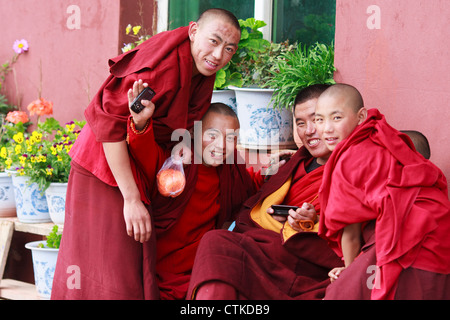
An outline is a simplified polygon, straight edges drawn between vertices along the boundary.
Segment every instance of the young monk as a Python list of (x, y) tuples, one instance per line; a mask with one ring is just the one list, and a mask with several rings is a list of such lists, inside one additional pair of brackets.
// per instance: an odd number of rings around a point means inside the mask
[[(341, 264), (341, 259), (328, 247), (327, 242), (317, 236), (317, 229), (305, 231), (300, 227), (299, 222), (309, 219), (317, 224), (320, 205), (317, 198), (324, 165), (331, 153), (319, 138), (314, 125), (314, 115), (317, 98), (329, 86), (325, 85), (314, 85), (301, 91), (296, 98), (294, 113), (298, 133), (304, 146), (265, 183), (258, 192), (245, 203), (236, 222), (236, 226), (232, 232), (225, 230), (215, 230), (207, 233), (201, 241), (196, 257), (188, 294), (188, 298), (209, 300), (214, 299), (322, 299), (329, 281), (327, 267)], [(285, 204), (299, 206), (296, 211), (290, 210), (288, 219), (271, 215), (274, 211), (269, 207), (274, 204)]]
[[(195, 132), (192, 153), (194, 160), (185, 168), (186, 180), (185, 190), (175, 198), (163, 196), (154, 187), (154, 171), (158, 170), (170, 155), (156, 143), (153, 122), (151, 118), (153, 107), (146, 108), (149, 112), (137, 114), (131, 111), (132, 116), (129, 128), (129, 145), (131, 154), (138, 162), (138, 167), (150, 186), (148, 199), (151, 203), (156, 235), (156, 256), (152, 259), (156, 261), (156, 274), (161, 299), (185, 299), (195, 255), (200, 240), (207, 231), (220, 227), (227, 221), (231, 221), (244, 201), (253, 194), (253, 184), (244, 164), (237, 164), (237, 152), (236, 148), (239, 123), (237, 116), (230, 107), (221, 103), (213, 103), (201, 120), (201, 136)], [(130, 103), (142, 88), (136, 82), (134, 95), (130, 93)]]
[[(153, 126), (158, 133), (155, 139), (162, 148), (172, 147), (171, 134), (176, 129), (191, 129), (195, 120), (200, 120), (209, 107), (216, 72), (228, 63), (235, 52), (240, 38), (240, 25), (232, 13), (221, 9), (210, 9), (203, 13), (197, 22), (191, 22), (189, 26), (155, 35), (135, 49), (109, 61), (110, 75), (102, 86), (85, 112), (87, 123), (71, 151), (72, 169), (69, 180), (65, 227), (52, 289), (52, 299), (152, 299), (160, 297), (148, 260), (155, 254), (148, 242), (152, 235), (151, 217), (139, 191), (144, 189), (133, 177), (135, 162), (129, 157), (126, 140), (129, 113), (127, 92), (136, 80), (142, 79), (155, 90), (156, 95), (152, 100), (155, 106), (153, 117)], [(69, 276), (76, 276), (81, 286), (67, 286)], [(77, 266), (77, 275), (67, 274), (72, 266)]]
[(320, 196), (322, 211), (319, 232), (345, 261), (345, 269), (337, 268), (329, 274), (334, 281), (327, 290), (325, 299), (450, 299), (450, 203), (448, 199), (446, 179), (441, 170), (418, 153), (409, 137), (388, 125), (384, 117), (375, 109), (367, 110), (357, 89), (347, 84), (337, 84), (326, 90), (319, 98), (316, 110), (316, 126), (323, 141), (333, 153), (326, 164)]

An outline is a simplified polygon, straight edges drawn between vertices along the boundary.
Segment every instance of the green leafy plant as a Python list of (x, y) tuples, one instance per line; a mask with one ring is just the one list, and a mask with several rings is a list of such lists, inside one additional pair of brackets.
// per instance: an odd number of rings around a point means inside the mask
[(249, 18), (245, 20), (239, 19), (239, 22), (241, 30), (241, 37), (238, 46), (238, 50), (228, 64), (216, 73), (215, 89), (223, 89), (231, 85), (238, 87), (245, 85), (248, 80), (249, 68), (252, 62), (256, 60), (260, 54), (268, 50), (270, 46), (270, 42), (264, 39), (262, 32), (258, 30), (267, 24), (263, 21), (252, 18)]
[(282, 53), (276, 63), (276, 67), (271, 71), (273, 76), (266, 79), (265, 86), (275, 89), (272, 99), (275, 107), (281, 109), (290, 107), (293, 103), (298, 92), (302, 89), (308, 86), (319, 83), (328, 84), (334, 84), (335, 82), (333, 78), (335, 69), (334, 64), (334, 44), (328, 45), (317, 43), (315, 45), (307, 46), (300, 45), (294, 50), (290, 50)]
[[(52, 229), (52, 230), (47, 237), (46, 242), (46, 244), (48, 248), (52, 248), (59, 249), (62, 236), (63, 235), (59, 232), (58, 231), (58, 225), (54, 225)], [(40, 243), (38, 246), (38, 248), (43, 248), (45, 247), (44, 244)]]

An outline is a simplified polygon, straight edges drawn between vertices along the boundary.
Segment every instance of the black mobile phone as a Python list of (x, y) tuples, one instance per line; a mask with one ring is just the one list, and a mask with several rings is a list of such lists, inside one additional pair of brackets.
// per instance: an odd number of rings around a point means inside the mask
[(274, 211), (273, 215), (278, 215), (285, 216), (289, 215), (289, 210), (291, 209), (296, 210), (300, 207), (295, 206), (283, 205), (273, 205), (271, 206)]
[(144, 100), (148, 100), (150, 101), (155, 95), (156, 94), (154, 90), (149, 87), (145, 87), (141, 92), (135, 99), (130, 107), (132, 111), (136, 113), (139, 113), (146, 107), (142, 105), (141, 101)]

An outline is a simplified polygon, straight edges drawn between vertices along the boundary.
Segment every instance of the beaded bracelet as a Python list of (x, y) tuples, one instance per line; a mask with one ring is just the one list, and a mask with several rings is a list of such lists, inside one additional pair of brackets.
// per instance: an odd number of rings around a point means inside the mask
[(135, 124), (132, 117), (131, 116), (130, 127), (131, 129), (134, 134), (138, 135), (142, 134), (146, 131), (149, 126), (150, 122), (150, 119), (148, 119), (143, 129), (139, 130), (138, 131), (135, 127)]

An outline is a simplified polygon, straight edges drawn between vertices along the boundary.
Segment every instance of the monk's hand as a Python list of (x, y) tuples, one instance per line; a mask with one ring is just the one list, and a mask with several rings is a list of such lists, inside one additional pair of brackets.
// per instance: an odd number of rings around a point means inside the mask
[(328, 275), (331, 281), (332, 282), (338, 279), (341, 272), (346, 268), (344, 267), (339, 267), (332, 269), (328, 274)]
[(184, 140), (174, 146), (171, 153), (174, 159), (179, 161), (180, 159), (183, 163), (183, 164), (187, 165), (192, 163), (192, 153), (191, 149), (190, 144), (185, 143), (185, 140)]
[(146, 107), (139, 113), (135, 113), (131, 108), (134, 101), (139, 94), (144, 88), (148, 86), (148, 84), (143, 82), (141, 78), (137, 81), (135, 81), (132, 88), (128, 90), (128, 100), (129, 104), (130, 112), (133, 118), (134, 125), (137, 130), (141, 130), (144, 129), (148, 121), (153, 115), (155, 109), (155, 105), (151, 101), (147, 100), (141, 100), (142, 105)]
[(315, 209), (313, 205), (305, 202), (301, 207), (294, 211), (293, 209), (289, 210), (289, 214), (288, 221), (292, 228), (297, 231), (301, 231), (303, 230), (300, 226), (300, 221), (307, 221), (307, 220), (311, 221), (315, 223), (317, 222), (317, 214)]
[(284, 150), (277, 153), (272, 154), (270, 157), (269, 166), (262, 171), (261, 173), (266, 176), (268, 176), (276, 174), (281, 167), (289, 160), (292, 155), (296, 153), (296, 151), (294, 150)]
[(152, 230), (151, 219), (149, 213), (147, 209), (140, 199), (135, 200), (131, 200), (125, 199), (124, 204), (124, 217), (126, 226), (127, 234), (132, 237), (137, 241), (143, 243), (149, 240), (151, 235)]
[(275, 210), (271, 207), (270, 206), (267, 210), (267, 213), (275, 220), (279, 222), (284, 223), (287, 219), (287, 217), (282, 215), (273, 215), (274, 211)]

